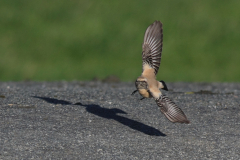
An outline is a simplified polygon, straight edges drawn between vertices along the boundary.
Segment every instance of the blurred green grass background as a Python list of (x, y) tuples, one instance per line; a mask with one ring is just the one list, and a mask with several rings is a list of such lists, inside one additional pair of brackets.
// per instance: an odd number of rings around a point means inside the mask
[(240, 82), (240, 1), (210, 0), (195, 1), (189, 0), (180, 1), (178, 0), (155, 0), (149, 1), (141, 0), (135, 1), (123, 0), (119, 1), (105, 0), (61, 0), (57, 1), (49, 0), (43, 0), (39, 1), (27, 0), (18, 1), (14, 0), (2, 0), (0, 6), (0, 81), (43, 80), (49, 81), (62, 80), (90, 80), (95, 77), (103, 79), (110, 75), (114, 75), (118, 77), (123, 81), (133, 81), (140, 75), (142, 70), (141, 65), (141, 47), (143, 40), (144, 33), (147, 27), (156, 20), (160, 20), (163, 24), (163, 50), (161, 66), (157, 76), (159, 80), (171, 81), (200, 82)]

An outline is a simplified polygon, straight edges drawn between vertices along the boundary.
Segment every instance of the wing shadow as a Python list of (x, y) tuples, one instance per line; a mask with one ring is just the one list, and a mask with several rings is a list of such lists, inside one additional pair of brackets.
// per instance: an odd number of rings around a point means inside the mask
[(130, 128), (141, 132), (148, 135), (155, 136), (166, 136), (165, 134), (154, 128), (137, 121), (124, 117), (117, 114), (128, 114), (122, 110), (115, 108), (108, 109), (95, 104), (91, 104), (85, 105), (79, 102), (74, 104), (68, 101), (55, 99), (56, 98), (41, 97), (35, 96), (31, 96), (35, 98), (41, 99), (49, 103), (67, 105), (76, 105), (85, 107), (86, 111), (93, 114), (106, 119), (112, 119)]

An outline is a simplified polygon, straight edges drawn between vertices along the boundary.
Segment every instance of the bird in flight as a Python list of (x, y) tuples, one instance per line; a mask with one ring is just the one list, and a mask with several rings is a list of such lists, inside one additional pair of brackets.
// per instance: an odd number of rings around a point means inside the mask
[(160, 110), (166, 117), (166, 118), (172, 122), (186, 123), (190, 123), (183, 111), (170, 99), (165, 95), (161, 93), (160, 89), (167, 90), (168, 92), (168, 89), (164, 81), (157, 81), (156, 79), (156, 75), (160, 66), (162, 50), (163, 40), (163, 33), (162, 24), (160, 21), (156, 21), (148, 27), (145, 33), (144, 37), (144, 41), (142, 45), (142, 73), (140, 77), (139, 76), (135, 82), (135, 85), (137, 89), (132, 94), (132, 95), (136, 93), (138, 91), (143, 98), (141, 100), (145, 98), (149, 98), (153, 97), (160, 108)]

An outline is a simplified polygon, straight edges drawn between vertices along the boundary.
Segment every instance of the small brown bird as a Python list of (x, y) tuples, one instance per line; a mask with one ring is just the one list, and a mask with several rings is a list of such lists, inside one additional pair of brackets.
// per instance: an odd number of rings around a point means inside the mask
[(137, 90), (135, 90), (132, 94), (132, 95), (138, 91), (143, 98), (141, 100), (145, 98), (149, 98), (153, 97), (160, 108), (161, 112), (172, 122), (186, 123), (190, 123), (183, 111), (172, 101), (166, 96), (161, 93), (160, 89), (163, 89), (168, 91), (168, 89), (164, 81), (157, 81), (156, 79), (156, 75), (160, 66), (163, 41), (162, 24), (160, 21), (156, 21), (148, 27), (145, 33), (144, 37), (144, 41), (142, 45), (142, 73), (140, 77), (139, 76), (135, 82), (135, 83)]

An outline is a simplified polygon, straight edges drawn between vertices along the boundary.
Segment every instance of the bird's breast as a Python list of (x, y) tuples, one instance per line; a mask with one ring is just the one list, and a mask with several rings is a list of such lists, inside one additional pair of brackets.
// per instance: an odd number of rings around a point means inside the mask
[(150, 93), (149, 94), (148, 90), (144, 89), (140, 89), (138, 90), (141, 95), (142, 96), (146, 98), (148, 98), (152, 97)]

